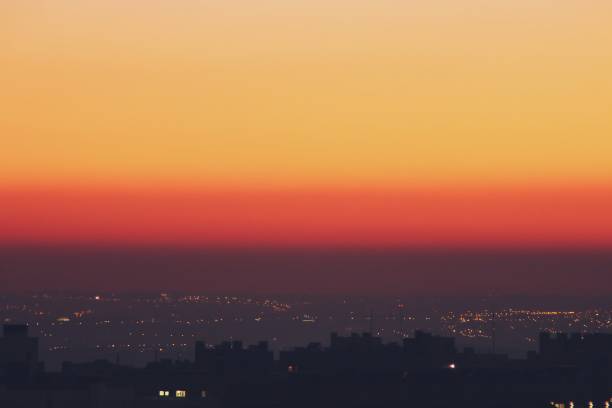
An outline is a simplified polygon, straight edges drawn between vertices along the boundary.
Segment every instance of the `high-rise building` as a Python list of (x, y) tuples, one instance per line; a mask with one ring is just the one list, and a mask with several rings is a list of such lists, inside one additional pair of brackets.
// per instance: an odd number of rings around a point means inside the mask
[(39, 369), (38, 348), (38, 338), (28, 336), (28, 325), (6, 324), (3, 327), (3, 337), (0, 338), (0, 371), (13, 376), (20, 375), (30, 376)]

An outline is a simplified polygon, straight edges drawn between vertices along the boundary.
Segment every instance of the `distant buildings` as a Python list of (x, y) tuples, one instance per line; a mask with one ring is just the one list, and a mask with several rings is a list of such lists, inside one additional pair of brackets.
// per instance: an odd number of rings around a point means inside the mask
[(612, 393), (612, 334), (541, 334), (539, 352), (532, 352), (527, 359), (511, 359), (501, 354), (480, 354), (471, 349), (456, 351), (454, 339), (416, 331), (414, 337), (406, 338), (400, 343), (383, 343), (382, 339), (367, 333), (342, 336), (332, 332), (329, 347), (314, 343), (284, 351), (276, 359), (265, 341), (245, 347), (240, 341), (224, 342), (216, 346), (196, 342), (195, 361), (155, 361), (142, 368), (123, 366), (103, 360), (77, 364), (66, 362), (59, 373), (46, 373), (38, 360), (37, 339), (28, 337), (27, 326), (6, 324), (0, 343), (0, 407), (53, 408), (145, 408), (168, 407), (226, 408), (285, 407), (311, 408), (386, 407), (402, 406), (491, 408), (504, 407), (610, 408)]
[(247, 378), (251, 376), (266, 375), (272, 371), (274, 362), (273, 357), (273, 353), (269, 350), (268, 342), (261, 342), (256, 345), (251, 345), (244, 349), (242, 341), (224, 342), (215, 347), (207, 348), (204, 342), (198, 340), (195, 347), (195, 367), (196, 367), (216, 376), (225, 376), (233, 378)]
[(381, 338), (373, 336), (369, 333), (356, 334), (344, 337), (332, 332), (329, 348), (324, 348), (318, 343), (312, 343), (305, 347), (300, 347), (281, 352), (279, 362), (282, 367), (287, 367), (288, 373), (322, 372), (349, 375), (366, 372), (401, 372), (408, 367), (444, 368), (455, 362), (456, 352), (453, 338), (434, 336), (430, 334), (417, 331), (414, 338), (406, 338), (401, 345), (397, 343), (383, 343)]
[(31, 377), (42, 368), (38, 358), (38, 338), (33, 338), (28, 336), (28, 327), (25, 325), (5, 324), (3, 327), (3, 337), (0, 338), (0, 375), (13, 378)]
[(547, 332), (540, 334), (540, 355), (547, 360), (569, 362), (583, 361), (587, 359), (604, 357), (608, 359), (612, 359), (612, 335), (601, 333), (588, 334), (580, 333), (573, 333), (569, 335), (565, 333), (559, 333), (555, 335)]

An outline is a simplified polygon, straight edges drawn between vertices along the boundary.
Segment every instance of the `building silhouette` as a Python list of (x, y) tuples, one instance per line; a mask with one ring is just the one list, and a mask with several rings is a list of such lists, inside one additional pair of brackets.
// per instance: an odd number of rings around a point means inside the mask
[(38, 360), (38, 340), (29, 336), (25, 325), (5, 325), (0, 344), (0, 408), (66, 408), (101, 407), (118, 408), (183, 407), (215, 408), (296, 407), (395, 407), (404, 406), (441, 407), (553, 407), (557, 408), (608, 407), (612, 401), (612, 334), (541, 334), (539, 350), (530, 352), (526, 358), (514, 359), (502, 354), (480, 354), (469, 348), (457, 351), (454, 339), (418, 331), (414, 335), (399, 342), (386, 343), (369, 333), (341, 336), (332, 332), (328, 346), (316, 343), (281, 351), (276, 359), (266, 342), (245, 346), (239, 340), (215, 345), (197, 341), (193, 360), (154, 360), (142, 369), (101, 360), (84, 363), (64, 363), (60, 372), (47, 372)]
[(0, 338), (0, 372), (6, 377), (22, 380), (25, 378), (31, 378), (38, 370), (42, 369), (38, 357), (38, 339), (28, 336), (28, 325), (5, 324), (3, 327), (3, 337)]

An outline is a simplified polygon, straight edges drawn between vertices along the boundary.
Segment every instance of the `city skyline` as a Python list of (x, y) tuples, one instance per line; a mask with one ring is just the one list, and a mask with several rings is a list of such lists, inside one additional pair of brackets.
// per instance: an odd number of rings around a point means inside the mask
[(612, 0), (1, 0), (0, 15), (0, 406), (10, 408), (393, 408), (398, 406), (496, 408), (611, 408), (612, 397)]

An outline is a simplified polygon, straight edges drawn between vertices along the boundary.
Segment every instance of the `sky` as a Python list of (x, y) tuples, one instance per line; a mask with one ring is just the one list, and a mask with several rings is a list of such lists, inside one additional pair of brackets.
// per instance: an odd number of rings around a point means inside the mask
[(612, 250), (612, 3), (606, 0), (432, 0), (424, 1), (304, 0), (4, 0), (0, 5), (0, 247), (54, 247), (320, 248), (410, 248)]

